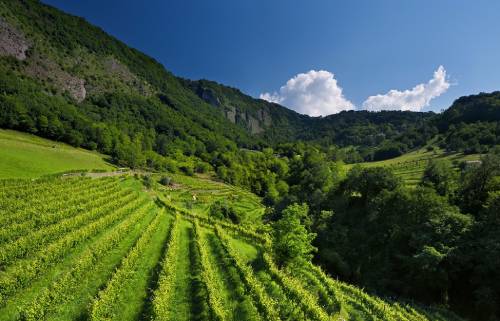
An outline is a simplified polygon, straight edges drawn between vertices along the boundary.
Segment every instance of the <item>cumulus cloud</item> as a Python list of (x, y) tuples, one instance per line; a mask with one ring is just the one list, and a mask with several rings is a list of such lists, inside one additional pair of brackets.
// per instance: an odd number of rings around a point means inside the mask
[(383, 95), (377, 95), (368, 97), (363, 104), (364, 109), (373, 111), (386, 110), (402, 110), (419, 111), (430, 104), (431, 100), (441, 95), (447, 91), (450, 85), (446, 77), (446, 71), (443, 66), (439, 66), (439, 68), (435, 71), (432, 79), (427, 84), (419, 84), (412, 89), (403, 91), (391, 90), (387, 93)]
[(319, 71), (311, 70), (308, 72), (299, 74), (287, 81), (285, 85), (280, 88), (279, 92), (269, 93), (262, 93), (259, 98), (272, 102), (278, 103), (291, 108), (299, 113), (314, 116), (327, 115), (337, 113), (343, 110), (350, 110), (354, 109), (354, 105), (343, 96), (342, 89), (338, 84), (333, 73), (322, 70)]

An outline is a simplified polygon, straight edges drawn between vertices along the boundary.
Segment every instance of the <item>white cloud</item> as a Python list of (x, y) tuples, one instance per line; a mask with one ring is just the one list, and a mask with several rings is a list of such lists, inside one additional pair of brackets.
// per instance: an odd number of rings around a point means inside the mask
[(439, 66), (439, 68), (435, 71), (432, 79), (426, 84), (420, 84), (409, 90), (402, 91), (394, 90), (390, 90), (387, 94), (371, 96), (366, 99), (363, 104), (364, 109), (373, 111), (386, 110), (404, 110), (419, 111), (428, 106), (431, 100), (446, 92), (450, 86), (450, 84), (446, 78), (446, 71), (443, 66)]
[(342, 95), (342, 87), (339, 87), (333, 73), (322, 70), (318, 71), (312, 70), (306, 73), (301, 73), (287, 81), (285, 85), (280, 88), (279, 92), (261, 94), (259, 98), (272, 102), (278, 103), (291, 108), (299, 113), (314, 116), (327, 115), (337, 113), (343, 110), (350, 110), (354, 109), (354, 105)]

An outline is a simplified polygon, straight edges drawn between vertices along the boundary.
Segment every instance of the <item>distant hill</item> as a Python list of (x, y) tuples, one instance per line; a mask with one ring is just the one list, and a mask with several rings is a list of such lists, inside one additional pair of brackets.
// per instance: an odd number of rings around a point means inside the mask
[(213, 106), (219, 108), (229, 121), (264, 139), (270, 145), (301, 140), (329, 145), (348, 146), (357, 146), (366, 149), (365, 154), (373, 156), (377, 149), (382, 149), (397, 142), (402, 147), (400, 153), (423, 145), (437, 132), (425, 129), (426, 122), (434, 117), (434, 112), (420, 113), (405, 111), (385, 111), (379, 112), (357, 111), (344, 111), (340, 113), (323, 117), (311, 117), (299, 114), (280, 105), (251, 97), (234, 88), (228, 87), (212, 81), (204, 80), (197, 81), (183, 80), (183, 83), (202, 99)]
[(485, 153), (493, 147), (500, 144), (500, 91), (489, 93), (483, 93), (462, 97), (456, 100), (451, 107), (435, 118), (433, 122), (438, 128), (443, 137), (441, 145), (449, 151), (462, 151), (468, 154), (479, 153)]
[(451, 107), (444, 111), (439, 117), (439, 124), (442, 129), (447, 129), (451, 124), (482, 122), (496, 122), (500, 121), (500, 91), (489, 93), (481, 93), (477, 95), (473, 95), (461, 97), (454, 102)]

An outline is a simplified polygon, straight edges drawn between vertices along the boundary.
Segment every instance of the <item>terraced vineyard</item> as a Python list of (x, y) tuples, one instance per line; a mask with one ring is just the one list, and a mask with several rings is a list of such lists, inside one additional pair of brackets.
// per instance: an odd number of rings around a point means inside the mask
[[(180, 190), (166, 197), (164, 192), (145, 191), (139, 180), (125, 176), (94, 179), (80, 177), (31, 180), (0, 180), (0, 320), (274, 320), (458, 320), (454, 316), (439, 310), (429, 310), (391, 302), (366, 294), (361, 290), (328, 277), (320, 268), (311, 265), (299, 271), (284, 270), (277, 267), (268, 249), (271, 241), (265, 233), (243, 226), (214, 220), (201, 213), (184, 208)], [(219, 195), (227, 192), (225, 185), (214, 183), (203, 192), (204, 180), (199, 180), (197, 188), (200, 195), (210, 195), (219, 186)], [(249, 200), (239, 199), (241, 204), (256, 202), (256, 197)]]
[(207, 214), (210, 206), (215, 200), (224, 200), (228, 201), (239, 211), (244, 212), (249, 220), (253, 220), (263, 215), (265, 209), (260, 200), (256, 195), (249, 192), (244, 189), (218, 182), (212, 180), (172, 174), (170, 176), (175, 183), (170, 187), (165, 190), (168, 201), (181, 207), (187, 208), (192, 212), (203, 215)]
[[(447, 159), (457, 166), (461, 161), (474, 161), (479, 160), (480, 155), (478, 154), (465, 155), (461, 153), (451, 153), (447, 154), (443, 150), (437, 149), (434, 151), (428, 151), (425, 149), (420, 149), (389, 160), (361, 163), (361, 167), (388, 167), (409, 186), (416, 186), (421, 180), (426, 167), (430, 160), (439, 159)], [(346, 167), (350, 168), (355, 165), (349, 165)]]

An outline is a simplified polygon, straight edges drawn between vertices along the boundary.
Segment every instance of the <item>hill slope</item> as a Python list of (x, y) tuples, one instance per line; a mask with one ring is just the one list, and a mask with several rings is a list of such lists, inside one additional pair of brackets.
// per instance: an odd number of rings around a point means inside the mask
[(23, 130), (47, 137), (113, 154), (117, 158), (130, 162), (120, 155), (134, 153), (134, 142), (140, 150), (154, 150), (160, 155), (173, 154), (178, 150), (186, 154), (195, 154), (200, 157), (213, 149), (223, 150), (236, 144), (250, 147), (256, 144), (247, 132), (226, 121), (222, 114), (183, 86), (180, 81), (154, 60), (114, 39), (82, 19), (68, 15), (38, 2), (39, 1), (0, 1), (0, 68), (2, 76), (0, 82), (1, 102), (4, 107), (0, 120), (0, 126)]
[(33, 178), (45, 175), (75, 170), (111, 170), (113, 167), (103, 159), (104, 156), (97, 153), (81, 149), (77, 149), (64, 144), (40, 138), (32, 135), (6, 130), (0, 130), (0, 173), (0, 179), (9, 178)]

